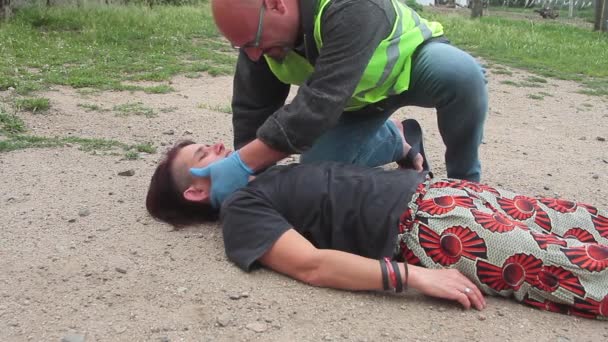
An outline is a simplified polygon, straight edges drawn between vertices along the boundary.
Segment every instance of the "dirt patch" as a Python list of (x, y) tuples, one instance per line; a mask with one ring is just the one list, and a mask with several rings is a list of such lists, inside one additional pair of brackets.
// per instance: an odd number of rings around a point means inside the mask
[[(310, 287), (266, 270), (245, 274), (226, 260), (220, 230), (213, 224), (177, 232), (149, 218), (144, 207), (144, 195), (159, 154), (145, 156), (136, 160), (125, 160), (120, 156), (100, 156), (71, 147), (54, 149), (29, 149), (0, 154), (0, 215), (2, 224), (0, 250), (0, 341), (57, 341), (71, 333), (90, 341), (224, 341), (247, 340), (280, 341), (393, 341), (474, 341), (507, 340), (544, 341), (607, 340), (608, 327), (605, 323), (542, 312), (506, 300), (491, 298), (485, 312), (462, 311), (455, 305), (423, 297), (412, 290), (402, 297), (373, 293), (354, 293)], [(604, 99), (575, 93), (581, 88), (575, 83), (549, 79), (535, 87), (523, 86), (532, 75), (511, 68), (512, 75), (499, 74), (495, 66), (488, 71), (491, 105), (481, 152), (485, 182), (534, 195), (559, 195), (608, 207), (608, 143), (597, 137), (608, 138), (608, 104)], [(229, 105), (232, 86), (230, 77), (206, 77), (195, 79), (176, 77), (170, 85), (177, 91), (166, 94), (147, 94), (143, 92), (104, 92), (84, 94), (63, 86), (38, 95), (51, 99), (51, 110), (45, 114), (19, 113), (31, 134), (46, 136), (72, 136), (112, 139), (127, 143), (150, 141), (162, 147), (185, 137), (209, 144), (219, 139), (231, 144), (231, 115), (210, 109)], [(425, 130), (430, 160), (438, 176), (444, 176), (443, 151), (433, 111), (413, 107), (401, 109), (397, 116), (418, 118)], [(117, 115), (114, 106), (136, 102), (155, 111), (156, 116)], [(135, 170), (133, 176), (118, 176), (121, 171)]]

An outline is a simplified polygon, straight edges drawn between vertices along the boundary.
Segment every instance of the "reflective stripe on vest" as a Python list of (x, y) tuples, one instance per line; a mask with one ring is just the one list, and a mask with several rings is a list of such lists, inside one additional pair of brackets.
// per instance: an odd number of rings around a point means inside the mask
[[(443, 35), (443, 29), (441, 24), (436, 22), (430, 22), (422, 18), (415, 12), (398, 0), (391, 0), (392, 4), (396, 14), (395, 23), (387, 38), (382, 41), (374, 52), (354, 92), (345, 109), (347, 111), (357, 110), (369, 104), (378, 102), (391, 95), (398, 94), (408, 89), (411, 75), (411, 56), (419, 45), (430, 38)], [(282, 61), (278, 61), (268, 56), (264, 56), (271, 70), (280, 81), (289, 84), (300, 85), (308, 79), (314, 70), (313, 66), (303, 57), (293, 51), (289, 51)], [(315, 41), (319, 50), (323, 45), (321, 35), (321, 19), (323, 11), (332, 0), (320, 0), (317, 12), (315, 16), (314, 33)]]

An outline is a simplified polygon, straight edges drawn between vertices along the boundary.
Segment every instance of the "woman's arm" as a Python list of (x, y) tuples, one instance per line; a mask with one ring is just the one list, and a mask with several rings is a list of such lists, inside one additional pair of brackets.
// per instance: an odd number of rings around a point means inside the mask
[[(348, 290), (382, 290), (382, 277), (379, 261), (336, 250), (317, 249), (294, 229), (289, 229), (274, 244), (259, 260), (265, 266), (279, 272), (306, 283), (316, 286)], [(430, 296), (457, 301), (467, 309), (473, 306), (479, 310), (483, 309), (486, 305), (485, 299), (477, 287), (467, 278), (455, 269), (448, 269), (434, 270), (408, 265), (409, 273), (408, 285)], [(400, 273), (404, 278), (405, 272), (405, 264), (399, 263)], [(469, 287), (472, 291), (468, 294), (463, 291)]]

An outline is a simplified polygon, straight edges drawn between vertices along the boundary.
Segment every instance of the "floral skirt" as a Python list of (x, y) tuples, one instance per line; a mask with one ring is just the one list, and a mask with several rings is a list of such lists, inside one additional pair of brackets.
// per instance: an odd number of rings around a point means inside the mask
[(397, 251), (397, 257), (415, 265), (431, 268), (456, 268), (476, 284), (484, 294), (512, 297), (519, 301), (540, 309), (591, 318), (608, 319), (608, 213), (589, 205), (556, 198), (534, 198), (472, 182), (449, 179), (428, 180), (419, 186), (406, 211), (401, 215)]

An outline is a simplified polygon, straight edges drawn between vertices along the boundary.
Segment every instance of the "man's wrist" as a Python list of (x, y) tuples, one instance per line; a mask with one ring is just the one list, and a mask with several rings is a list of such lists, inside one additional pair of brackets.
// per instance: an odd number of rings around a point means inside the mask
[(277, 151), (258, 139), (256, 139), (243, 147), (239, 151), (240, 161), (253, 172), (258, 171), (267, 167), (288, 156), (288, 154), (283, 152)]

